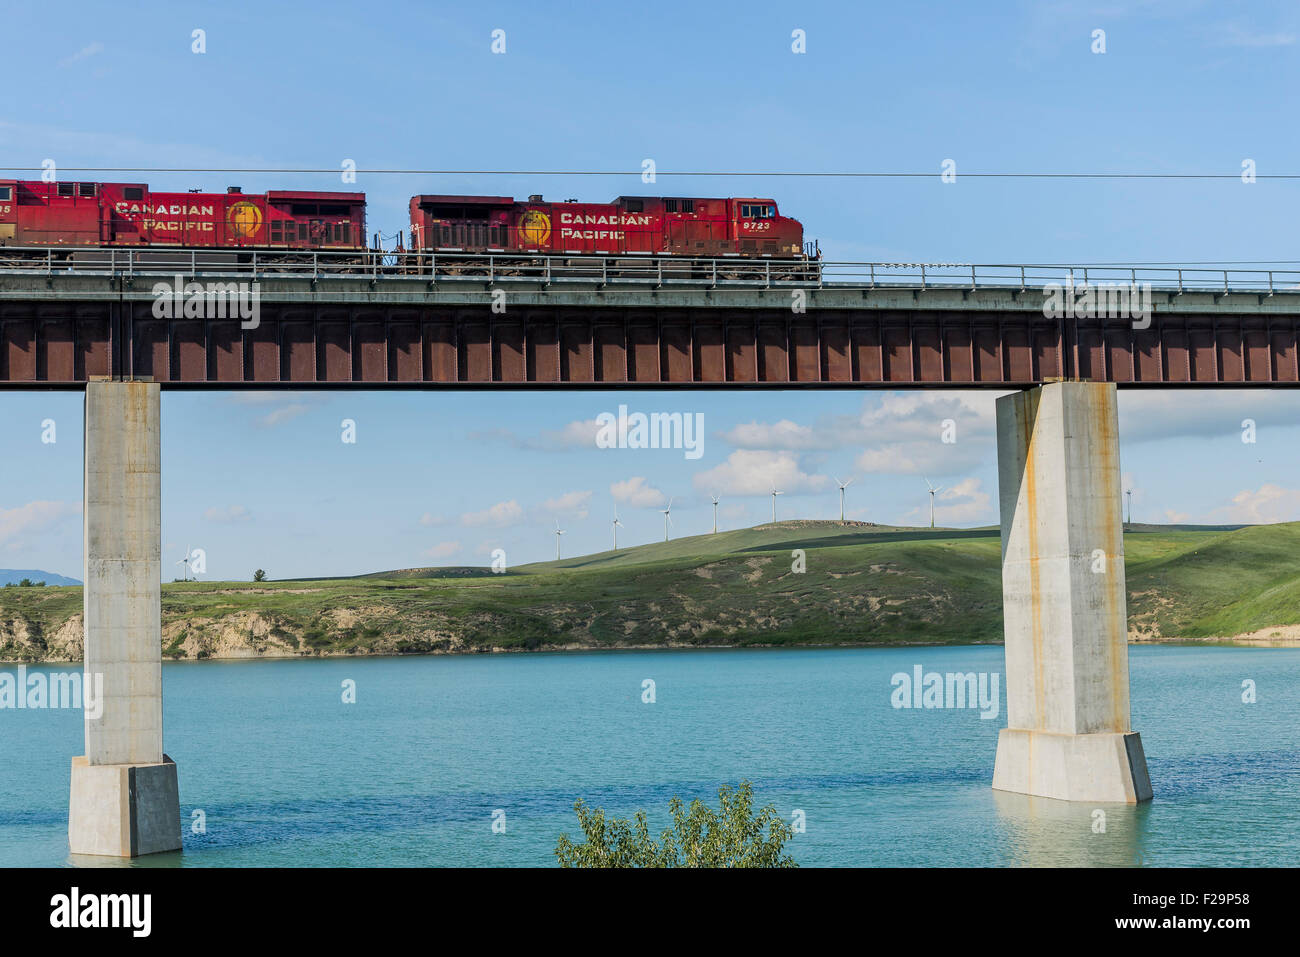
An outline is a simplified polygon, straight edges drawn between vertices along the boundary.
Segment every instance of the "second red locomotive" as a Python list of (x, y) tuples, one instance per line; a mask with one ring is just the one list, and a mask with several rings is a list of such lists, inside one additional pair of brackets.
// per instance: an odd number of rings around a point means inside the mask
[(805, 255), (801, 222), (780, 215), (775, 201), (769, 198), (678, 198), (621, 196), (609, 203), (545, 202), (539, 194), (519, 203), (510, 197), (488, 196), (420, 195), (410, 201), (412, 247), (419, 251), (458, 251), (551, 254), (614, 254), (645, 253), (706, 258), (729, 256), (793, 259)]

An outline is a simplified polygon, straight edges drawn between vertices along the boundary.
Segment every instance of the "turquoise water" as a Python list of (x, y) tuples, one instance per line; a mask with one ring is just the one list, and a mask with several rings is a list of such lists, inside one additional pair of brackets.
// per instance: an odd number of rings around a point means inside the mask
[[(341, 660), (172, 663), (164, 665), (166, 749), (178, 765), (186, 849), (137, 861), (135, 866), (420, 865), (551, 865), (557, 834), (578, 835), (571, 803), (578, 795), (620, 817), (644, 807), (661, 827), (670, 796), (715, 798), (718, 784), (750, 778), (759, 803), (773, 803), (785, 818), (802, 809), (807, 825), (788, 847), (803, 865), (1294, 865), (1300, 863), (1300, 649), (1141, 647), (1131, 650), (1133, 724), (1143, 737), (1156, 799), (1143, 807), (1106, 806), (1106, 833), (1093, 833), (1093, 807), (999, 794), (990, 788), (997, 732), (1005, 723), (1005, 703), (992, 721), (973, 710), (897, 710), (890, 704), (894, 672), (1004, 672), (1000, 646), (946, 648), (642, 652)], [(65, 838), (70, 757), (83, 751), (80, 711), (0, 710), (0, 865), (114, 864), (69, 857)], [(1241, 702), (1244, 679), (1256, 682), (1257, 703)], [(341, 684), (356, 681), (356, 704), (343, 704)], [(642, 703), (642, 681), (655, 681), (655, 703)], [(206, 817), (206, 833), (190, 833), (195, 809)], [(504, 811), (505, 833), (492, 831), (496, 810)]]

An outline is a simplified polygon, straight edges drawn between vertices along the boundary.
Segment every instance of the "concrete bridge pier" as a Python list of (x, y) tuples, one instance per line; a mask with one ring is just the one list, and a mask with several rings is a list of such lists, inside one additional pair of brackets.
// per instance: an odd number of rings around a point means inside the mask
[[(130, 857), (182, 848), (176, 765), (163, 753), (161, 664), (160, 389), (156, 382), (89, 381), (85, 397), (84, 484), (84, 648), (85, 755), (72, 758), (68, 845), (73, 854)], [(102, 675), (102, 704), (85, 695), (85, 687), (92, 687)]]
[(1062, 380), (997, 399), (998, 454), (1003, 574), (1008, 727), (1000, 732), (993, 781), (994, 789), (1072, 801), (1137, 803), (1153, 797), (1141, 742), (1130, 726), (1128, 655), (1116, 388), (1115, 384)]

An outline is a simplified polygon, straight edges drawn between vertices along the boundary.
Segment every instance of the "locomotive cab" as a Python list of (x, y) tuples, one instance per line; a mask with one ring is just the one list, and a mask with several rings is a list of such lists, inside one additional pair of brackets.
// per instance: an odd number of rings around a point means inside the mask
[(16, 180), (0, 180), (0, 246), (12, 244), (16, 240), (17, 220), (16, 208), (17, 204), (16, 192), (18, 184)]
[(780, 215), (776, 202), (768, 198), (737, 199), (732, 200), (734, 233), (738, 250), (742, 255), (768, 257), (789, 257), (802, 255), (803, 250), (803, 230), (800, 222)]

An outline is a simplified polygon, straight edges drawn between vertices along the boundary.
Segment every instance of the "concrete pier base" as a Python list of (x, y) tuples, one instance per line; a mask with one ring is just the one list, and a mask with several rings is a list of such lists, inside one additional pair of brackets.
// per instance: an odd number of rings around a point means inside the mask
[(102, 674), (102, 701), (85, 718), (85, 755), (73, 759), (69, 819), (69, 842), (72, 853), (132, 856), (182, 848), (176, 766), (163, 752), (161, 664), (161, 528), (160, 390), (157, 383), (129, 381), (91, 381), (86, 387), (84, 465), (84, 670), (88, 678)]
[(72, 758), (69, 841), (71, 854), (131, 857), (179, 849), (182, 845), (176, 765), (165, 755), (159, 764), (135, 765), (90, 765), (84, 755)]
[(999, 481), (1002, 541), (1008, 727), (1000, 733), (993, 782), (996, 789), (1070, 801), (1134, 803), (1151, 799), (1152, 793), (1140, 738), (1130, 727), (1127, 629), (1116, 389), (1112, 383), (1058, 382), (1000, 398), (997, 402)]
[(999, 735), (993, 782), (993, 787), (999, 790), (1069, 801), (1131, 804), (1152, 799), (1152, 792), (1140, 737), (1137, 733), (1060, 734), (1051, 732), (1006, 728)]

